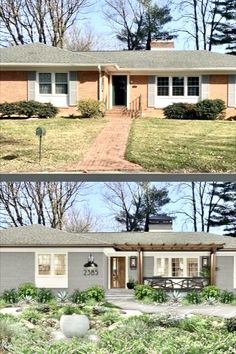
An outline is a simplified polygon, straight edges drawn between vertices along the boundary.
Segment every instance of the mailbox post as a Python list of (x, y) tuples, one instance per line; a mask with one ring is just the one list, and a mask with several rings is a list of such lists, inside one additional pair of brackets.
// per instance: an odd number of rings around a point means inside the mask
[(39, 162), (41, 162), (42, 150), (42, 137), (46, 135), (46, 129), (42, 127), (38, 127), (37, 129), (36, 127), (36, 136), (40, 137), (39, 138)]

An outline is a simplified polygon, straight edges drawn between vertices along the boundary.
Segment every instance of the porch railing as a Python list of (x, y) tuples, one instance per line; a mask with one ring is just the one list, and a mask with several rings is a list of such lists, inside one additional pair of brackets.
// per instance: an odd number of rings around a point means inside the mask
[(155, 288), (162, 288), (166, 290), (178, 290), (187, 291), (193, 289), (200, 289), (210, 284), (210, 279), (206, 277), (160, 277), (154, 276), (152, 277), (144, 277), (144, 283), (150, 285)]
[(142, 97), (140, 94), (139, 96), (134, 99), (134, 100), (130, 102), (129, 112), (131, 117), (133, 118), (137, 118), (137, 117), (141, 116), (142, 112)]

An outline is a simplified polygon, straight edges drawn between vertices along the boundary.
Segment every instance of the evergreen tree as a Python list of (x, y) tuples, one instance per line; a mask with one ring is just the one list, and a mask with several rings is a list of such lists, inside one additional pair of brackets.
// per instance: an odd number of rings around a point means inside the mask
[(217, 183), (217, 186), (215, 188), (215, 197), (219, 197), (222, 203), (217, 204), (211, 217), (210, 224), (213, 228), (214, 227), (224, 226), (224, 231), (225, 235), (232, 236), (236, 237), (236, 183), (230, 182), (224, 183)]
[(220, 21), (220, 23), (215, 21), (216, 30), (215, 34), (212, 39), (212, 45), (227, 45), (226, 49), (230, 51), (229, 55), (230, 54), (236, 55), (236, 0), (226, 0), (224, 1), (214, 1), (218, 4), (217, 11), (217, 15), (222, 18), (223, 18), (224, 22)]

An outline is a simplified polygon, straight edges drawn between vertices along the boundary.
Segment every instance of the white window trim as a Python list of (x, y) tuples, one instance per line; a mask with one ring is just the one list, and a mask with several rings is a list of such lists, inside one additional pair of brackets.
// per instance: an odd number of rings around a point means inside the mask
[[(67, 97), (69, 92), (69, 73), (67, 72), (59, 72), (45, 71), (41, 71), (36, 73), (37, 92), (37, 93), (39, 96), (48, 97)], [(40, 83), (39, 82), (39, 74), (43, 74), (41, 73), (50, 73), (51, 75), (51, 76), (52, 93), (48, 94), (40, 93), (39, 88)], [(56, 73), (60, 73), (67, 74), (67, 94), (57, 94), (56, 91), (56, 81), (55, 76), (56, 78)]]
[[(185, 75), (179, 76), (184, 78), (184, 95), (178, 96), (174, 96), (173, 93), (173, 77), (178, 77), (178, 76), (171, 76), (161, 75), (157, 75), (156, 77), (156, 90), (155, 97), (163, 99), (164, 98), (168, 99), (183, 98), (187, 98), (191, 99), (198, 98), (200, 97), (201, 87), (201, 76), (195, 75)], [(157, 79), (159, 77), (168, 77), (169, 79), (169, 94), (170, 95), (166, 96), (157, 95), (158, 80)], [(192, 96), (188, 95), (188, 85), (187, 83), (188, 77), (198, 77), (199, 79), (199, 95), (197, 96)]]
[[(45, 278), (46, 277), (63, 277), (67, 276), (68, 272), (68, 257), (67, 253), (57, 252), (50, 253), (48, 252), (39, 252), (41, 253), (36, 253), (36, 276), (39, 277)], [(38, 256), (40, 255), (49, 255), (51, 256), (50, 273), (52, 274), (46, 275), (40, 275), (38, 272), (38, 267), (39, 265), (38, 260)], [(65, 267), (66, 269), (65, 274), (61, 275), (56, 275), (55, 272), (55, 264), (54, 259), (55, 261), (55, 255), (64, 255), (65, 257)]]
[[(198, 276), (200, 273), (200, 256), (198, 255), (174, 255), (170, 256), (160, 255), (155, 255), (154, 258), (154, 276), (157, 276), (157, 259), (160, 258), (168, 258), (168, 277), (172, 277), (174, 278), (176, 277), (172, 276), (172, 269), (171, 264), (172, 266), (171, 260), (174, 258), (182, 258), (183, 260), (183, 275), (184, 279), (186, 276), (188, 279), (187, 270), (187, 259), (190, 258), (194, 258), (198, 259)], [(179, 278), (178, 276), (177, 278)], [(190, 276), (189, 278), (191, 278)]]

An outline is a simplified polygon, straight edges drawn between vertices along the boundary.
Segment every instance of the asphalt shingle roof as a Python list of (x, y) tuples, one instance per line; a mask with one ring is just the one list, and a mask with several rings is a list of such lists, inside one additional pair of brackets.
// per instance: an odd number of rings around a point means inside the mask
[(126, 243), (131, 244), (152, 244), (162, 244), (164, 243), (168, 245), (176, 243), (183, 244), (200, 244), (198, 243), (207, 244), (215, 243), (220, 244), (224, 243), (226, 248), (236, 248), (236, 238), (227, 236), (222, 236), (214, 234), (202, 232), (151, 232), (147, 233), (139, 232), (131, 232), (133, 233), (124, 232), (102, 233), (104, 232), (84, 233), (76, 234), (50, 228), (40, 225), (29, 225), (31, 226), (14, 227), (3, 230), (0, 231), (0, 246), (25, 246), (34, 245), (51, 246), (64, 245), (69, 247), (71, 245), (98, 245), (107, 245), (108, 247), (114, 244), (122, 244)]
[(215, 69), (219, 68), (226, 69), (236, 69), (236, 56), (212, 52), (204, 51), (165, 50), (167, 51), (158, 50), (148, 51), (120, 51), (74, 52), (41, 44), (36, 43), (34, 44), (22, 45), (5, 48), (0, 49), (0, 63), (33, 64), (31, 63), (46, 64), (57, 64), (98, 65), (109, 64), (117, 65), (120, 69), (124, 68), (137, 69), (197, 69)]

